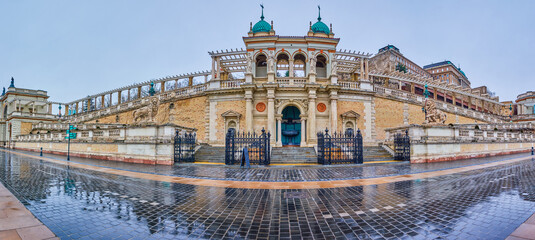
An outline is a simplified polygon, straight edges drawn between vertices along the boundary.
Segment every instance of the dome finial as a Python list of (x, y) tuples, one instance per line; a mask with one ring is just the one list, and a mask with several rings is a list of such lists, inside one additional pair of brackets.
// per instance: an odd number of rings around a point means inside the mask
[(263, 4), (260, 4), (262, 11), (261, 9), (262, 13), (261, 16), (261, 20), (264, 20), (263, 10), (264, 8)]
[(320, 21), (321, 21), (320, 11), (321, 9), (320, 10), (320, 5), (318, 5), (318, 16), (317, 20)]

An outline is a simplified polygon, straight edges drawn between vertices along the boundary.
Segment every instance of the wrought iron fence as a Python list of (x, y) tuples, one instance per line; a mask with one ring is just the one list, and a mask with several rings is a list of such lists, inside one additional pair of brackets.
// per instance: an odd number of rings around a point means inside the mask
[(270, 138), (271, 134), (262, 129), (261, 134), (251, 133), (236, 133), (233, 129), (229, 129), (226, 135), (225, 146), (225, 165), (232, 165), (238, 163), (242, 163), (242, 158), (244, 159), (245, 155), (243, 155), (244, 151), (244, 148), (247, 148), (247, 152), (250, 164), (263, 165), (269, 165), (271, 157), (270, 150)]
[(394, 152), (395, 150), (394, 158), (395, 160), (410, 161), (410, 138), (408, 134), (408, 131), (406, 129), (405, 134), (399, 133), (395, 134), (394, 137)]
[(196, 133), (182, 133), (177, 130), (174, 139), (174, 162), (195, 162), (194, 151), (195, 153)]
[(359, 129), (355, 135), (354, 131), (347, 131), (344, 133), (336, 133), (329, 134), (329, 132), (326, 128), (325, 132), (317, 132), (318, 150), (318, 163), (326, 165), (335, 164), (346, 164), (350, 163), (361, 164), (363, 163), (363, 142), (360, 130)]

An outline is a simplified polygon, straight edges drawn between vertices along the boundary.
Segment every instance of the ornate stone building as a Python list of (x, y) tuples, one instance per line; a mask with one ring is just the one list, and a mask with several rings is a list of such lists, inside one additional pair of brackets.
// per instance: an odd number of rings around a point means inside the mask
[(237, 131), (256, 132), (265, 129), (272, 133), (271, 143), (276, 146), (292, 145), (311, 146), (316, 145), (316, 133), (327, 129), (331, 131), (361, 130), (365, 144), (372, 145), (385, 140), (385, 129), (410, 124), (422, 124), (425, 119), (422, 109), (425, 99), (423, 92), (427, 86), (436, 107), (447, 116), (445, 124), (456, 123), (499, 123), (507, 120), (500, 114), (503, 106), (499, 99), (480, 90), (436, 80), (411, 61), (410, 71), (399, 71), (394, 67), (402, 60), (407, 63), (406, 58), (384, 57), (390, 50), (381, 51), (376, 55), (361, 52), (336, 49), (340, 39), (335, 37), (331, 27), (323, 22), (320, 16), (304, 30), (304, 36), (278, 36), (272, 23), (265, 22), (263, 12), (260, 21), (250, 27), (249, 31), (243, 39), (245, 49), (240, 49), (209, 52), (212, 62), (211, 70), (162, 78), (93, 95), (67, 103), (65, 120), (74, 123), (135, 123), (135, 110), (149, 105), (148, 91), (152, 82), (159, 102), (154, 120), (158, 123), (171, 123), (197, 129), (198, 142), (223, 146), (226, 132), (231, 128)]
[(47, 102), (49, 97), (46, 91), (40, 90), (33, 90), (21, 88), (16, 88), (12, 77), (11, 83), (6, 92), (4, 87), (0, 100), (1, 108), (0, 112), (1, 116), (0, 125), (0, 140), (3, 146), (9, 145), (9, 142), (14, 139), (15, 136), (22, 134), (28, 134), (32, 129), (32, 125), (39, 122), (53, 122), (59, 120), (58, 116), (52, 114), (52, 105), (59, 103)]

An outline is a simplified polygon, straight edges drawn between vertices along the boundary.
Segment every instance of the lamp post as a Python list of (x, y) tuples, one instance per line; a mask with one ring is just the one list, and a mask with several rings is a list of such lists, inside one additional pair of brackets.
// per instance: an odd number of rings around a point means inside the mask
[(67, 136), (65, 137), (68, 141), (68, 145), (67, 160), (70, 161), (70, 140), (72, 139), (76, 139), (77, 134), (72, 131), (76, 130), (76, 128), (74, 126), (70, 125), (66, 132), (67, 134)]

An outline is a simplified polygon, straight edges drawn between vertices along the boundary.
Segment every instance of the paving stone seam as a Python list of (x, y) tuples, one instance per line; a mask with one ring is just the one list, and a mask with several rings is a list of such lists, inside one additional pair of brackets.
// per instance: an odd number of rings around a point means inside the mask
[(250, 181), (217, 180), (179, 177), (145, 173), (107, 168), (78, 163), (52, 159), (23, 153), (0, 149), (2, 151), (32, 158), (83, 169), (135, 178), (166, 182), (203, 186), (230, 188), (249, 189), (312, 189), (333, 188), (374, 185), (426, 178), (434, 177), (464, 172), (507, 164), (532, 159), (531, 156), (522, 157), (506, 160), (491, 162), (474, 166), (466, 166), (457, 168), (420, 173), (381, 177), (364, 179), (342, 180), (316, 181), (284, 182)]

